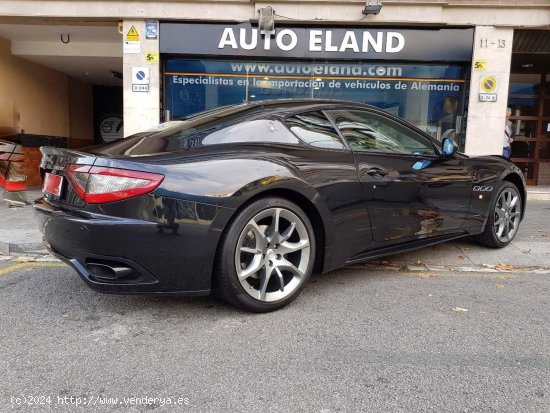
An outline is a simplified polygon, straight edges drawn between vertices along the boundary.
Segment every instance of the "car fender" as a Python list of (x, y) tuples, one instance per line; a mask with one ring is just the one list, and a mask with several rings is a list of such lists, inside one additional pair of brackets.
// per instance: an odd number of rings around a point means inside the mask
[(485, 156), (483, 157), (471, 158), (473, 177), (472, 195), (471, 200), (467, 228), (472, 234), (482, 232), (489, 216), (489, 209), (494, 201), (502, 182), (509, 181), (517, 185), (522, 197), (522, 218), (525, 211), (526, 199), (526, 189), (525, 180), (520, 169), (512, 163), (501, 157), (497, 156)]
[[(292, 166), (266, 159), (242, 160), (234, 159), (223, 164), (224, 169), (218, 170), (219, 176), (201, 189), (189, 195), (193, 200), (222, 207), (213, 222), (211, 228), (213, 241), (220, 236), (233, 216), (245, 205), (262, 196), (286, 196), (292, 198), (305, 198), (314, 207), (322, 222), (326, 236), (325, 241), (327, 245), (332, 244), (332, 215), (322, 195), (312, 186), (298, 177)], [(225, 181), (223, 185), (231, 184), (231, 190), (224, 194), (213, 193), (212, 189), (216, 186), (216, 179)], [(238, 174), (231, 173), (236, 169), (240, 170)], [(224, 177), (230, 175), (229, 180)]]

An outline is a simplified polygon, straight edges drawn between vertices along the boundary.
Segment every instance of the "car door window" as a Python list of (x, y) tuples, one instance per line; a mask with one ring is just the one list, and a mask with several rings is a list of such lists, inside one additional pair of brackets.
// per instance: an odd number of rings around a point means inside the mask
[(436, 153), (433, 145), (430, 140), (424, 137), (403, 125), (380, 114), (361, 110), (335, 110), (329, 112), (338, 128), (350, 146), (352, 150), (380, 153), (414, 154), (429, 155), (435, 155)]
[(330, 149), (346, 149), (338, 134), (330, 122), (322, 112), (317, 111), (290, 116), (286, 121), (287, 126), (296, 136), (309, 145), (321, 148)]

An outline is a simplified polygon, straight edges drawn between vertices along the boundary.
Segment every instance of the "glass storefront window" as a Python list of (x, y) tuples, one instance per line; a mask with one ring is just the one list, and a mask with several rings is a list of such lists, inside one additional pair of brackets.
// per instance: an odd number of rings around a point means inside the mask
[(532, 162), (514, 162), (515, 165), (519, 167), (522, 171), (526, 179), (532, 180), (534, 177), (535, 161), (530, 161)]
[(509, 93), (511, 97), (518, 95), (527, 96), (533, 96), (540, 95), (541, 91), (541, 78), (540, 74), (510, 74), (510, 82)]
[(539, 155), (539, 159), (549, 160), (550, 158), (550, 139), (543, 139), (540, 144)]
[(522, 120), (513, 120), (514, 130), (515, 136), (519, 138), (535, 138), (537, 134), (537, 128), (538, 122), (535, 120), (528, 120), (530, 121)]
[(531, 141), (514, 139), (514, 141), (511, 145), (512, 151), (512, 158), (533, 159), (535, 156), (536, 144), (536, 140), (529, 140)]
[(523, 116), (538, 116), (538, 98), (518, 98), (510, 97), (509, 102), (509, 106), (512, 110), (512, 116), (516, 117)]
[(302, 98), (340, 99), (366, 103), (382, 108), (405, 119), (434, 136), (438, 136), (448, 128), (461, 130), (464, 109), (467, 66), (455, 65), (431, 65), (352, 62), (347, 63), (335, 62), (247, 61), (205, 60), (173, 58), (166, 60), (165, 77), (166, 107), (170, 112), (172, 119), (219, 106), (267, 99)]

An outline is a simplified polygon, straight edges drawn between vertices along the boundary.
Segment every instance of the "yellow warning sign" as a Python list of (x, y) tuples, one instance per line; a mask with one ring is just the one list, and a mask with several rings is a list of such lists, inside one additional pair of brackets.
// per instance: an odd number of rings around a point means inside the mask
[(126, 36), (126, 40), (129, 41), (138, 41), (140, 40), (139, 35), (137, 31), (134, 26), (131, 26), (131, 27)]
[(497, 87), (497, 81), (495, 77), (493, 76), (486, 76), (481, 78), (480, 83), (480, 88), (483, 92), (488, 93), (493, 93), (496, 91)]
[(475, 60), (474, 63), (474, 70), (480, 71), (484, 71), (486, 70), (487, 62), (484, 60)]
[(145, 59), (147, 63), (152, 64), (158, 64), (159, 62), (159, 54), (155, 52), (146, 52)]

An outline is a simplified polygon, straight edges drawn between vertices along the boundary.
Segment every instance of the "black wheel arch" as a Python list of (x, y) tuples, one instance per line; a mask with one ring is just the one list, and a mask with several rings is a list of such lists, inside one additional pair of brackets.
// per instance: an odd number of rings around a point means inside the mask
[(503, 182), (509, 182), (515, 185), (520, 193), (522, 202), (521, 217), (523, 219), (525, 213), (527, 197), (526, 186), (524, 180), (519, 173), (515, 172), (509, 172), (503, 176), (501, 180)]

